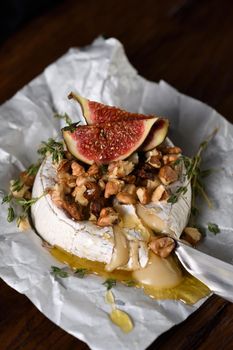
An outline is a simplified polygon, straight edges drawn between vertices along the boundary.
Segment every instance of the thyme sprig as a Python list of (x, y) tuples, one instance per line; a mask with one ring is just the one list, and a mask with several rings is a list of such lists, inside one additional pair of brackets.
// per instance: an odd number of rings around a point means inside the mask
[(207, 147), (209, 143), (217, 133), (218, 129), (214, 129), (214, 131), (201, 143), (195, 156), (192, 158), (185, 156), (181, 156), (174, 164), (174, 166), (180, 164), (182, 161), (186, 169), (186, 177), (188, 181), (185, 185), (180, 187), (169, 197), (168, 202), (172, 204), (176, 203), (181, 195), (186, 193), (188, 189), (189, 184), (191, 184), (192, 190), (192, 204), (191, 202), (192, 210), (192, 214), (195, 215), (197, 214), (198, 210), (195, 205), (196, 197), (197, 195), (201, 195), (205, 200), (210, 208), (214, 207), (213, 206), (211, 201), (206, 193), (202, 179), (212, 173), (212, 169), (201, 170), (202, 154)]
[(77, 277), (82, 278), (88, 273), (88, 270), (85, 268), (79, 268), (74, 271), (76, 272), (74, 272)]
[(51, 274), (55, 276), (56, 277), (66, 278), (70, 276), (69, 275), (68, 272), (67, 272), (60, 268), (56, 266), (51, 266)]
[(40, 148), (39, 148), (37, 152), (44, 157), (48, 154), (51, 154), (52, 156), (52, 161), (58, 163), (64, 158), (64, 146), (62, 142), (58, 142), (51, 138), (49, 138), (47, 142), (43, 141)]
[(67, 125), (69, 126), (73, 123), (71, 119), (67, 113), (62, 114), (56, 113), (55, 112), (54, 117), (61, 120), (64, 120)]
[(108, 290), (112, 289), (115, 285), (116, 287), (116, 280), (111, 278), (109, 278), (104, 281), (106, 282), (103, 282), (103, 285), (105, 285), (107, 289)]

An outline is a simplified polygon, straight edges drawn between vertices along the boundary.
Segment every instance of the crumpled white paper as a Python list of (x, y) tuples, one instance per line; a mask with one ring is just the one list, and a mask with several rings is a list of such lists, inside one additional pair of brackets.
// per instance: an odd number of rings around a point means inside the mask
[[(209, 210), (204, 206), (199, 224), (205, 225), (209, 222), (216, 222), (221, 227), (221, 234), (214, 236), (210, 233), (199, 249), (233, 264), (233, 218), (232, 214), (233, 192), (232, 180), (233, 172), (233, 126), (211, 108), (196, 100), (181, 94), (163, 81), (158, 84), (150, 82), (139, 76), (127, 60), (122, 45), (115, 39), (104, 40), (99, 37), (91, 46), (81, 49), (71, 49), (57, 61), (51, 65), (38, 77), (18, 92), (15, 96), (0, 107), (0, 188), (7, 193), (9, 180), (18, 176), (18, 172), (37, 160), (36, 151), (41, 141), (56, 136), (61, 126), (60, 122), (53, 117), (54, 111), (67, 112), (75, 121), (82, 116), (78, 105), (65, 97), (72, 89), (91, 99), (118, 106), (130, 111), (152, 114), (154, 113), (168, 117), (171, 122), (171, 139), (189, 155), (195, 153), (199, 144), (217, 125), (221, 128), (205, 154), (205, 164), (207, 168), (212, 167), (218, 169), (208, 178), (207, 189), (215, 204), (215, 209)], [(203, 300), (192, 306), (170, 300), (160, 301), (153, 300), (143, 294), (142, 290), (131, 288), (118, 284), (114, 291), (119, 307), (133, 318), (135, 326), (131, 333), (125, 334), (110, 321), (108, 315), (111, 307), (104, 302), (105, 288), (102, 284), (102, 279), (96, 276), (89, 276), (83, 279), (72, 277), (65, 279), (54, 278), (50, 273), (51, 265), (62, 266), (42, 247), (40, 238), (31, 230), (24, 233), (18, 231), (14, 223), (6, 223), (7, 209), (3, 204), (0, 213), (1, 228), (0, 237), (0, 277), (13, 288), (24, 294), (52, 321), (74, 336), (84, 341), (94, 350), (115, 349), (134, 350), (145, 349), (154, 339), (174, 325), (182, 321), (202, 304)]]

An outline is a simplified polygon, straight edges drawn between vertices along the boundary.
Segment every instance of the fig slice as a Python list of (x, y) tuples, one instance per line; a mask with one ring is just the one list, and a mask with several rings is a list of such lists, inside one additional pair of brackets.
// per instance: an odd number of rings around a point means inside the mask
[(109, 106), (98, 102), (89, 100), (73, 92), (71, 92), (68, 96), (69, 99), (74, 99), (80, 104), (84, 118), (85, 118), (88, 125), (92, 125), (98, 123), (102, 123), (115, 121), (128, 120), (143, 120), (153, 118), (160, 118), (155, 115), (147, 115), (135, 113), (131, 113), (119, 108), (113, 106)]
[(143, 152), (144, 151), (149, 151), (161, 144), (163, 142), (167, 135), (169, 126), (169, 122), (168, 119), (161, 118), (157, 120), (152, 127), (148, 135), (141, 148)]
[(112, 161), (122, 160), (131, 155), (134, 151), (140, 147), (146, 138), (157, 118), (150, 118), (152, 119), (138, 120), (127, 120), (115, 121), (92, 125), (76, 125), (71, 129), (64, 128), (62, 131), (67, 148), (76, 158), (88, 164), (96, 163), (101, 164), (107, 164)]

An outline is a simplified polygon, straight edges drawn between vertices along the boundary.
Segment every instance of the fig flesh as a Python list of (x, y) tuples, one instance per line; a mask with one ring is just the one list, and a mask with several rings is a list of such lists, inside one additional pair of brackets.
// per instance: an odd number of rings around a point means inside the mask
[(147, 151), (151, 150), (159, 145), (163, 142), (167, 135), (169, 126), (169, 122), (168, 119), (161, 118), (157, 120), (152, 127), (145, 141), (142, 146), (142, 151)]
[(139, 120), (126, 120), (116, 121), (92, 125), (80, 125), (76, 126), (71, 130), (63, 129), (63, 137), (69, 152), (73, 154), (74, 157), (88, 164), (96, 163), (99, 164), (107, 164), (112, 161), (121, 160), (125, 159), (141, 146), (157, 119), (152, 117), (151, 119)]

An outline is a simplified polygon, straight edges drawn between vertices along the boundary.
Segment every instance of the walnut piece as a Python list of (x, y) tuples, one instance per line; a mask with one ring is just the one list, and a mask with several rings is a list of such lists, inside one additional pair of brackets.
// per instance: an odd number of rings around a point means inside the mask
[(97, 183), (93, 182), (87, 182), (85, 183), (86, 191), (84, 192), (84, 196), (89, 202), (94, 199), (95, 200), (99, 198), (101, 194), (101, 189)]
[(57, 184), (56, 183), (53, 189), (49, 189), (48, 192), (50, 195), (52, 200), (57, 207), (61, 208), (64, 200), (64, 186)]
[(201, 239), (202, 237), (202, 235), (197, 228), (191, 227), (185, 227), (184, 231), (181, 237), (182, 239), (195, 246)]
[(151, 198), (150, 197), (149, 192), (145, 187), (141, 187), (137, 189), (136, 193), (139, 200), (141, 204), (145, 205), (149, 203)]
[(168, 237), (153, 237), (150, 243), (149, 242), (149, 247), (154, 253), (162, 258), (164, 258), (168, 257), (175, 247), (175, 242), (172, 238)]
[(124, 182), (120, 180), (116, 179), (113, 179), (106, 183), (104, 196), (105, 198), (109, 198), (110, 196), (115, 195), (121, 191), (124, 185)]
[(135, 196), (126, 192), (121, 192), (117, 194), (116, 197), (119, 202), (125, 204), (136, 204), (137, 200)]
[(85, 170), (83, 166), (82, 166), (78, 163), (75, 161), (73, 161), (71, 165), (72, 171), (72, 175), (76, 176), (80, 176), (85, 174)]
[(72, 218), (78, 221), (83, 220), (83, 216), (81, 208), (75, 203), (71, 203), (66, 200), (65, 199), (62, 203), (62, 207), (71, 217)]
[(154, 191), (152, 194), (151, 201), (155, 203), (155, 202), (160, 201), (163, 197), (164, 194), (166, 190), (164, 186), (165, 185), (160, 184)]
[(160, 168), (161, 166), (161, 162), (158, 158), (157, 156), (153, 156), (149, 158), (148, 163), (155, 168)]
[(82, 205), (85, 206), (89, 205), (88, 204), (88, 199), (84, 197), (84, 193), (85, 193), (87, 189), (85, 185), (81, 185), (83, 186), (76, 186), (73, 192), (72, 191), (72, 196), (75, 197), (75, 202), (77, 202)]
[(100, 171), (99, 166), (95, 163), (91, 165), (87, 171), (88, 175), (91, 176), (96, 176), (94, 177), (100, 176)]
[(109, 179), (116, 178), (121, 178), (126, 176), (130, 174), (134, 168), (134, 163), (129, 161), (128, 161), (118, 160), (120, 161), (115, 161), (109, 164), (108, 169), (108, 175)]
[(159, 178), (164, 185), (169, 185), (169, 184), (174, 182), (177, 181), (178, 177), (178, 175), (176, 171), (172, 169), (173, 168), (168, 165), (166, 165), (162, 167), (159, 172)]
[(182, 153), (182, 152), (181, 148), (177, 147), (173, 146), (175, 147), (166, 147), (163, 149), (163, 153), (166, 154), (178, 154)]
[(22, 183), (31, 188), (33, 185), (35, 179), (35, 175), (30, 175), (26, 172), (28, 171), (24, 171), (20, 173), (20, 179), (22, 182)]
[(137, 189), (135, 185), (133, 184), (126, 184), (124, 187), (122, 192), (126, 192), (134, 196), (135, 198), (136, 196), (136, 191)]
[(97, 221), (97, 225), (100, 226), (104, 227), (105, 226), (111, 226), (118, 223), (119, 221), (119, 213), (115, 212), (113, 208), (109, 207), (106, 207), (101, 210), (99, 219)]

